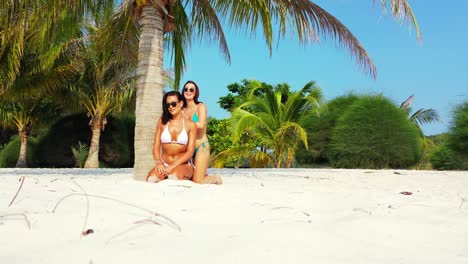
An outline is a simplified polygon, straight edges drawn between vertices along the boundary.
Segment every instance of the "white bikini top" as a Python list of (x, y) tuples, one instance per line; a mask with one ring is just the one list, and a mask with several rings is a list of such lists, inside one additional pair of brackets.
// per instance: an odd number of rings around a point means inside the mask
[(177, 140), (174, 140), (172, 139), (168, 128), (169, 126), (170, 120), (167, 124), (165, 128), (161, 134), (161, 136), (160, 138), (162, 143), (165, 144), (169, 143), (178, 144), (187, 145), (188, 139), (188, 135), (185, 129), (185, 125), (184, 118), (183, 119), (183, 128), (180, 134), (178, 135)]

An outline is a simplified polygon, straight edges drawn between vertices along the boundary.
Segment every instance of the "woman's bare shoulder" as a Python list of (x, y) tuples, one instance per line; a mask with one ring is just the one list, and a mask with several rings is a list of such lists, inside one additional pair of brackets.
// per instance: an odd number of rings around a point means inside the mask
[(202, 102), (200, 102), (197, 104), (197, 108), (200, 109), (206, 109), (207, 107), (205, 106), (207, 105)]

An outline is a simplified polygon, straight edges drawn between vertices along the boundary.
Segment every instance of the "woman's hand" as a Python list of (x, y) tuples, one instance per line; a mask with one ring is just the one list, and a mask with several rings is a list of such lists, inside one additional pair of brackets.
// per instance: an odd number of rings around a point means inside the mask
[(157, 162), (156, 160), (156, 164), (155, 167), (159, 174), (164, 175), (165, 175), (165, 167), (162, 162), (158, 160)]
[(169, 175), (171, 172), (175, 167), (176, 166), (170, 165), (164, 168), (164, 173), (165, 175)]

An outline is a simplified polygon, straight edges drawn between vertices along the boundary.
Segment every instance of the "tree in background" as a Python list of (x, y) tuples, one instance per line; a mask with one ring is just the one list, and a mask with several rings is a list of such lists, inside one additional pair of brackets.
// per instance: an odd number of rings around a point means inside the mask
[[(67, 79), (76, 72), (76, 68), (67, 55), (70, 49), (68, 38), (62, 36), (63, 29), (43, 20), (39, 14), (30, 12), (25, 17), (20, 16), (19, 5), (14, 8), (10, 8), (0, 11), (11, 15), (10, 19), (19, 23), (12, 25), (7, 29), (0, 26), (1, 45), (0, 54), (0, 120), (4, 126), (14, 127), (18, 132), (20, 140), (20, 150), (16, 167), (27, 167), (27, 141), (34, 126), (39, 126), (60, 117), (60, 106), (49, 97), (65, 83)], [(63, 22), (67, 20), (68, 13), (63, 13), (60, 21)], [(74, 32), (72, 27), (69, 32)], [(25, 4), (26, 8), (31, 7)], [(46, 39), (48, 43), (44, 44)]]
[[(253, 81), (248, 84), (252, 86), (248, 99), (232, 112), (232, 128), (234, 141), (239, 140), (242, 135), (247, 132), (259, 142), (255, 143), (260, 147), (255, 149), (250, 149), (252, 159), (265, 164), (269, 164), (277, 168), (284, 167), (291, 167), (295, 152), (300, 141), (307, 145), (306, 133), (300, 123), (305, 114), (312, 110), (318, 103), (321, 98), (321, 92), (314, 82), (309, 82), (300, 91), (289, 92), (286, 100), (281, 90), (272, 91), (271, 88), (263, 87), (259, 81)], [(255, 94), (257, 90), (261, 90), (263, 95), (259, 96)]]
[(89, 17), (89, 23), (83, 27), (84, 34), (81, 39), (82, 40), (77, 47), (75, 60), (81, 67), (81, 71), (76, 83), (71, 83), (69, 91), (70, 95), (82, 108), (87, 114), (90, 119), (89, 123), (92, 132), (92, 136), (89, 148), (88, 156), (84, 165), (85, 168), (99, 168), (99, 148), (101, 131), (104, 130), (107, 123), (107, 116), (113, 112), (123, 111), (134, 103), (136, 72), (135, 73), (136, 60), (132, 61), (124, 61), (119, 57), (120, 53), (119, 46), (112, 45), (108, 45), (109, 32), (115, 24), (111, 11), (106, 14), (94, 17)]
[(433, 150), (435, 146), (433, 142), (425, 136), (421, 128), (422, 125), (431, 123), (436, 122), (441, 122), (441, 119), (439, 115), (436, 110), (431, 108), (427, 109), (421, 108), (411, 114), (412, 110), (412, 106), (414, 99), (414, 95), (410, 95), (406, 100), (401, 103), (400, 107), (403, 111), (407, 113), (409, 120), (419, 129), (421, 137), (423, 149), (423, 154), (420, 163), (415, 167), (419, 169), (425, 168), (427, 163), (429, 163), (430, 154)]
[[(364, 48), (355, 37), (340, 21), (313, 2), (297, 0), (276, 0), (266, 3), (262, 1), (229, 1), (221, 0), (216, 2), (193, 0), (182, 1), (174, 0), (125, 0), (118, 13), (132, 13), (139, 19), (140, 38), (138, 72), (139, 77), (136, 104), (135, 153), (135, 178), (142, 180), (153, 164), (151, 147), (157, 118), (161, 115), (161, 106), (155, 106), (153, 102), (161, 103), (163, 85), (162, 71), (164, 48), (164, 33), (170, 33), (169, 40), (174, 53), (175, 77), (177, 84), (185, 64), (184, 50), (197, 37), (217, 40), (223, 53), (229, 62), (230, 58), (227, 44), (219, 17), (227, 21), (229, 27), (241, 29), (254, 33), (261, 27), (264, 38), (271, 54), (274, 37), (273, 32), (278, 28), (278, 37), (284, 37), (288, 31), (296, 32), (300, 42), (319, 41), (319, 36), (329, 36), (337, 40), (340, 46), (347, 48), (356, 60), (372, 77), (376, 77), (376, 69)], [(54, 22), (66, 10), (78, 18), (96, 10), (101, 6), (115, 2), (111, 0), (99, 1), (80, 0), (16, 1), (0, 0), (0, 28), (8, 28), (15, 18), (5, 11), (15, 7), (20, 10), (21, 17), (26, 17), (28, 7), (24, 8), (24, 3), (32, 3), (31, 9), (43, 15), (43, 20)], [(381, 0), (381, 6), (384, 10), (390, 5), (391, 13), (396, 17), (406, 21), (415, 26), (419, 38), (419, 28), (412, 10), (407, 0)], [(2, 40), (2, 44), (12, 38), (9, 31)], [(22, 21), (18, 21), (22, 27)]]
[(412, 106), (414, 99), (414, 95), (411, 95), (411, 96), (401, 103), (400, 108), (401, 109), (406, 112), (408, 116), (410, 121), (416, 126), (417, 126), (421, 133), (422, 135), (421, 125), (436, 122), (440, 122), (441, 120), (439, 115), (436, 110), (431, 108), (427, 109), (422, 108), (418, 110), (411, 114), (412, 110)]

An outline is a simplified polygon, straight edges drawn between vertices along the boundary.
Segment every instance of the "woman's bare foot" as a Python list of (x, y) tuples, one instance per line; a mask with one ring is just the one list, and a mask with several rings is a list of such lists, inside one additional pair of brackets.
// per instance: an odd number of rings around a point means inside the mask
[(148, 176), (147, 178), (147, 182), (152, 183), (156, 183), (160, 181), (160, 179), (158, 177), (154, 176)]
[(221, 176), (217, 174), (213, 175), (206, 175), (203, 183), (206, 184), (215, 184), (219, 185), (224, 183), (223, 182)]

